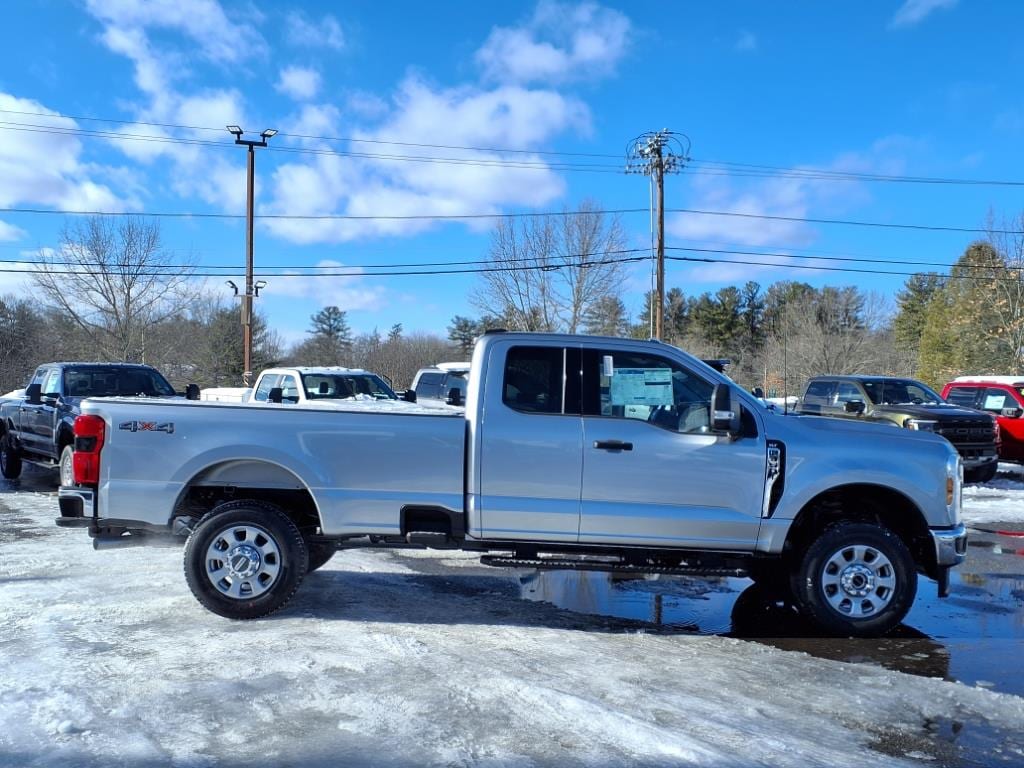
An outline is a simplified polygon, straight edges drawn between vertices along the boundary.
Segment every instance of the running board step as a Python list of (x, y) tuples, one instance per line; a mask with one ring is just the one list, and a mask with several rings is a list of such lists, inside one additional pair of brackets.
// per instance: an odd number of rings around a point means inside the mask
[(511, 556), (485, 555), (480, 558), (480, 563), (487, 566), (537, 569), (559, 569), (583, 571), (599, 571), (642, 574), (652, 573), (675, 575), (728, 577), (745, 577), (747, 573), (746, 569), (741, 568), (698, 566), (673, 566), (650, 564), (636, 564), (618, 561), (600, 560), (586, 560), (570, 558), (524, 558)]

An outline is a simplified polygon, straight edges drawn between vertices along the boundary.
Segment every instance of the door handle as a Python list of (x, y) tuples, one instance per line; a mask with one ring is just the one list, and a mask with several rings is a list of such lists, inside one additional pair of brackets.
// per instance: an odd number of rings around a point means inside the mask
[(629, 451), (633, 450), (633, 444), (630, 442), (625, 442), (618, 440), (598, 440), (593, 443), (594, 448), (605, 450), (620, 450)]

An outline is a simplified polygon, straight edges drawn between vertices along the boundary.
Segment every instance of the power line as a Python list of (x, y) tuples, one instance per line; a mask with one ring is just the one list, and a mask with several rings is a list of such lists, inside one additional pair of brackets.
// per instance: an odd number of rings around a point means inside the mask
[(726, 211), (718, 211), (683, 208), (666, 209), (671, 212), (752, 219), (822, 224), (885, 228), (925, 231), (933, 231), (980, 234), (1004, 234), (1019, 235), (1024, 234), (1024, 230), (995, 229), (901, 223), (878, 222), (858, 220), (799, 217)]
[[(288, 264), (282, 265), (265, 265), (260, 269), (289, 270), (382, 269), (469, 265), (494, 263), (494, 259), (474, 259), (431, 262), (420, 262), (373, 264), (301, 265)], [(0, 259), (0, 264), (74, 266), (87, 267), (101, 267), (108, 266), (122, 268), (133, 266), (126, 263), (117, 263), (109, 264), (97, 261), (90, 261), (47, 259)], [(617, 249), (593, 253), (571, 254), (563, 258), (576, 259), (584, 259), (597, 255), (614, 255), (640, 253), (647, 253), (648, 248), (634, 248), (630, 249)], [(514, 257), (500, 260), (502, 265), (541, 262), (548, 267), (559, 268), (560, 264), (553, 265), (544, 257)], [(180, 269), (195, 266), (183, 262), (146, 264), (146, 268), (159, 269)], [(237, 270), (244, 267), (238, 264), (202, 264), (201, 269)], [(219, 276), (229, 276), (229, 272)]]
[[(380, 145), (490, 152), (516, 154), (532, 154), (577, 157), (601, 158), (621, 160), (620, 154), (574, 152), (551, 150), (535, 150), (426, 143), (394, 140), (316, 135), (283, 132), (279, 132), (279, 136), (299, 139), (372, 144)], [(198, 126), (179, 124), (68, 115), (55, 115), (39, 112), (0, 109), (0, 113), (68, 119), (89, 122), (100, 122), (117, 124), (214, 132), (223, 132), (223, 127)]]
[[(496, 219), (509, 219), (554, 216), (559, 217), (592, 214), (627, 214), (650, 213), (645, 207), (586, 211), (564, 211), (446, 214), (361, 215), (335, 214), (256, 214), (255, 218), (267, 220), (351, 221), (453, 220)], [(982, 234), (1024, 235), (1024, 230), (883, 222), (859, 220), (803, 217), (685, 208), (665, 208), (666, 212), (787, 222), (883, 228), (905, 230)], [(0, 207), (0, 213), (15, 213), (39, 215), (65, 215), (84, 216), (222, 219), (245, 219), (245, 214), (163, 211), (144, 211), (134, 212), (87, 210), (61, 210), (21, 207)]]
[[(666, 256), (669, 260), (694, 263), (732, 264), (750, 266), (783, 267), (787, 269), (797, 269), (817, 271), (849, 273), (882, 274), (905, 276), (916, 276), (926, 274), (919, 271), (912, 272), (892, 270), (870, 269), (864, 269), (848, 267), (836, 267), (790, 264), (780, 264), (772, 262), (763, 262), (748, 260), (738, 260), (702, 257)], [(1024, 278), (1009, 278), (990, 276), (950, 274), (943, 277), (951, 279), (978, 281), (1001, 282), (1020, 284), (1024, 282)]]
[[(420, 276), (463, 274), (477, 274), (509, 271), (509, 266), (493, 266), (469, 268), (392, 271), (388, 272), (338, 272), (306, 273), (257, 271), (256, 277), (298, 278), (319, 277), (375, 277)], [(611, 258), (562, 263), (557, 265), (547, 264), (530, 264), (514, 267), (518, 270), (531, 270), (552, 271), (573, 267), (587, 268), (601, 265), (632, 263), (649, 259), (647, 255), (616, 258)], [(99, 269), (62, 269), (60, 270), (46, 270), (48, 274), (59, 275), (118, 275), (114, 271)], [(133, 277), (158, 277), (167, 275), (167, 271), (139, 271), (131, 273)], [(209, 273), (197, 271), (190, 273), (189, 277), (202, 277), (221, 278), (229, 275), (222, 273)], [(0, 268), (0, 273), (32, 274), (33, 270)], [(587, 256), (605, 255), (596, 253)]]
[[(945, 185), (1024, 187), (1024, 181), (1017, 180), (919, 176), (835, 170), (809, 167), (790, 167), (774, 165), (697, 159), (692, 161), (691, 174), (759, 178), (783, 178), (851, 182), (856, 181)], [(569, 172), (622, 173), (617, 164), (587, 164), (567, 162), (552, 162), (472, 157), (464, 158), (360, 152), (304, 147), (275, 147), (272, 151), (319, 155), (330, 155), (375, 160), (546, 170)], [(488, 147), (304, 134), (280, 132), (280, 136), (298, 139), (490, 153), (609, 159), (619, 157), (606, 153), (591, 153), (550, 150)], [(6, 121), (0, 124), (0, 129), (117, 140), (208, 146), (228, 146), (229, 142), (87, 129), (74, 126), (52, 126)], [(14, 110), (0, 110), (0, 113), (133, 125), (184, 130), (220, 132), (224, 129), (205, 126), (60, 115)]]

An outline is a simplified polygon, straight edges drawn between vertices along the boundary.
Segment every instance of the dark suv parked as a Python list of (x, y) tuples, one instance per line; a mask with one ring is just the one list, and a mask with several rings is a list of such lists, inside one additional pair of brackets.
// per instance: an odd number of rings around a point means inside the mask
[(995, 477), (998, 461), (997, 448), (998, 428), (991, 414), (947, 403), (940, 395), (923, 383), (908, 378), (876, 376), (819, 376), (809, 379), (798, 408), (798, 413), (875, 421), (906, 428), (936, 432), (951, 442), (963, 458), (965, 482), (985, 482)]
[[(157, 369), (145, 365), (113, 363), (77, 363), (62, 362), (40, 365), (31, 378), (22, 397), (4, 401), (0, 406), (0, 473), (10, 480), (20, 475), (23, 462), (27, 461), (46, 467), (59, 466), (61, 485), (72, 485), (73, 421), (80, 413), (80, 400), (89, 397), (118, 396), (136, 396), (172, 397), (177, 393)], [(198, 389), (190, 384), (190, 396), (198, 397)]]

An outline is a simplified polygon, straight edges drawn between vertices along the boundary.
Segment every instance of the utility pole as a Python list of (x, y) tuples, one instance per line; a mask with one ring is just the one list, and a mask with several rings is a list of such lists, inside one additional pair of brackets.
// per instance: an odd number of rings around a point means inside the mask
[(655, 300), (651, 302), (653, 318), (653, 337), (659, 340), (664, 339), (664, 314), (665, 296), (664, 271), (664, 173), (678, 173), (689, 159), (690, 141), (685, 135), (666, 130), (645, 133), (633, 140), (628, 146), (626, 160), (626, 172), (643, 174), (650, 177), (655, 188), (653, 198), (656, 240), (654, 257), (656, 274)]
[(258, 289), (254, 289), (253, 271), (254, 267), (253, 258), (255, 148), (267, 146), (267, 140), (277, 134), (277, 129), (267, 129), (261, 132), (259, 141), (242, 139), (243, 129), (236, 125), (230, 125), (226, 128), (235, 138), (235, 144), (247, 146), (248, 150), (246, 229), (246, 269), (245, 292), (242, 296), (241, 313), (241, 321), (243, 328), (243, 386), (250, 386), (252, 374), (251, 366), (252, 354), (252, 310), (254, 294), (258, 296)]

